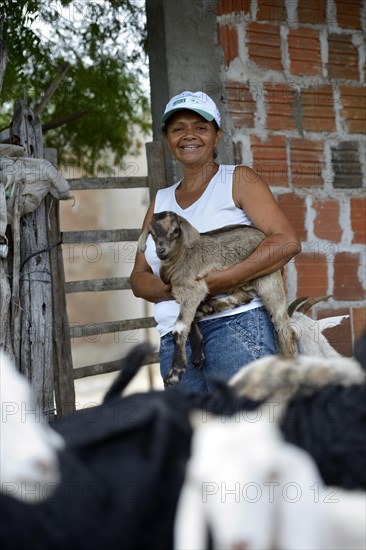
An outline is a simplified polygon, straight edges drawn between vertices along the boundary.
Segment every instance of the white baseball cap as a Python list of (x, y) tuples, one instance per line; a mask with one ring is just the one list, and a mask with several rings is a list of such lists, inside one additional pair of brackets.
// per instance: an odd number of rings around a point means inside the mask
[(210, 122), (215, 120), (218, 126), (220, 127), (221, 118), (220, 113), (214, 101), (205, 93), (201, 91), (193, 92), (185, 91), (170, 99), (170, 100), (166, 106), (164, 113), (161, 120), (163, 125), (171, 115), (180, 110), (187, 109), (195, 112), (202, 116), (206, 120)]

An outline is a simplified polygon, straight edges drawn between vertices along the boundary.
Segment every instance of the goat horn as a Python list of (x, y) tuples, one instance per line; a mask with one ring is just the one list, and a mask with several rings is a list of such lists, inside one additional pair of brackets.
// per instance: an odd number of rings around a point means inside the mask
[(309, 296), (304, 296), (306, 297), (300, 297), (296, 299), (289, 305), (287, 309), (288, 311), (288, 316), (291, 317), (294, 312), (301, 303), (304, 302), (309, 299)]
[(330, 296), (332, 295), (323, 295), (325, 296), (320, 296), (308, 299), (296, 310), (304, 314), (314, 305), (322, 301), (325, 301), (332, 297)]

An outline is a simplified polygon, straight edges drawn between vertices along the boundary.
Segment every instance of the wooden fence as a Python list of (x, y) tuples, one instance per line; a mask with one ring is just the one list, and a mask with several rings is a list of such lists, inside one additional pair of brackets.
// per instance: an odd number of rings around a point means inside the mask
[[(146, 150), (148, 170), (148, 177), (111, 177), (72, 179), (68, 180), (72, 191), (80, 190), (148, 188), (152, 198), (158, 189), (166, 186), (163, 143), (159, 142), (151, 142), (146, 144)], [(61, 243), (69, 245), (95, 243), (134, 242), (138, 240), (142, 228), (130, 229), (120, 229), (112, 230), (67, 231), (60, 234)], [(99, 323), (70, 327), (70, 335), (71, 339), (132, 330), (152, 328), (156, 325), (155, 320), (151, 317), (140, 318)], [(74, 281), (65, 283), (66, 294), (89, 292), (100, 292), (114, 290), (125, 290), (131, 288), (128, 276), (114, 278)], [(74, 380), (90, 376), (108, 373), (118, 370), (119, 366), (118, 360), (104, 363), (88, 365), (73, 370)], [(158, 353), (153, 353), (147, 358), (145, 365), (159, 362)]]
[[(59, 203), (49, 193), (36, 210), (20, 218), (20, 201), (23, 183), (19, 182), (14, 207), (12, 227), (8, 226), (9, 258), (0, 259), (0, 304), (1, 318), (0, 347), (13, 352), (16, 367), (31, 381), (35, 395), (37, 408), (51, 421), (56, 414), (61, 416), (75, 409), (75, 393), (74, 380), (89, 376), (117, 371), (119, 367), (119, 361), (89, 365), (74, 369), (72, 364), (71, 341), (76, 338), (155, 327), (154, 318), (148, 317), (70, 327), (66, 305), (66, 294), (130, 289), (129, 277), (65, 282), (62, 248), (66, 244), (113, 243), (123, 241), (137, 241), (142, 228), (128, 229), (60, 232)], [(151, 198), (158, 189), (166, 186), (163, 142), (146, 143), (148, 177), (89, 178), (69, 180), (71, 190), (149, 188)], [(41, 126), (38, 115), (30, 109), (25, 101), (19, 100), (16, 105), (9, 133), (9, 141), (23, 148), (25, 157), (45, 159), (57, 166), (57, 150), (44, 148)], [(158, 363), (158, 354), (154, 353), (146, 359), (146, 364)]]

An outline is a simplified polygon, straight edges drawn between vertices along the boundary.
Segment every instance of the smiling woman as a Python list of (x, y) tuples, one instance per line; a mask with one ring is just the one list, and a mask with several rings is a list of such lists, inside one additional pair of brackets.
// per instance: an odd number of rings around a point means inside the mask
[[(172, 98), (167, 105), (162, 118), (162, 130), (172, 156), (179, 162), (183, 172), (183, 179), (157, 193), (149, 208), (144, 221), (143, 229), (149, 224), (153, 213), (172, 211), (185, 218), (201, 233), (234, 224), (255, 226), (267, 236), (254, 252), (245, 260), (222, 271), (208, 271), (204, 279), (212, 296), (223, 294), (238, 285), (277, 270), (285, 265), (301, 248), (295, 232), (277, 204), (269, 188), (253, 170), (246, 166), (218, 165), (215, 160), (215, 149), (219, 142), (222, 134), (219, 109), (206, 93), (186, 91)], [(204, 317), (199, 324), (205, 343), (204, 351), (206, 359), (203, 369), (197, 369), (192, 364), (189, 344), (187, 348), (188, 369), (178, 384), (183, 391), (207, 392), (210, 388), (210, 377), (215, 375), (228, 379), (244, 365), (257, 358), (277, 352), (276, 337), (272, 323), (260, 299), (254, 295), (251, 302), (232, 309)], [(169, 285), (163, 283), (159, 275), (160, 261), (156, 254), (154, 243), (150, 235), (145, 253), (137, 253), (131, 277), (131, 285), (135, 295), (155, 303), (154, 314), (161, 337), (160, 356), (160, 368), (163, 379), (171, 368), (174, 350), (172, 329), (179, 313), (179, 305), (175, 300)]]

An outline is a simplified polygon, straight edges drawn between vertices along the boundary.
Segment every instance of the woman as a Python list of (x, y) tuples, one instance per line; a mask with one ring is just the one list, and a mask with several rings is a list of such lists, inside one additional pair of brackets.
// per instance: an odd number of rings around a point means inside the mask
[[(142, 227), (147, 227), (154, 212), (173, 211), (185, 218), (201, 233), (232, 224), (253, 225), (265, 233), (266, 237), (252, 255), (242, 262), (222, 271), (210, 271), (205, 278), (211, 297), (221, 294), (239, 284), (274, 271), (284, 266), (300, 249), (300, 244), (295, 232), (276, 202), (269, 188), (253, 170), (246, 166), (217, 165), (215, 149), (221, 138), (220, 114), (214, 101), (202, 91), (193, 93), (186, 91), (172, 98), (167, 105), (162, 119), (164, 135), (171, 153), (182, 168), (184, 178), (168, 188), (159, 191), (149, 207)], [(259, 298), (254, 297), (252, 302), (224, 312), (205, 317), (199, 324), (205, 343), (205, 364), (202, 370), (195, 368), (190, 361), (190, 347), (187, 342), (188, 368), (178, 385), (185, 391), (206, 392), (210, 389), (210, 379), (214, 376), (228, 379), (244, 365), (260, 357), (277, 353), (276, 336), (271, 321)], [(137, 253), (131, 277), (131, 284), (134, 294), (155, 304), (154, 312), (161, 338), (160, 355), (160, 368), (163, 379), (171, 368), (173, 355), (172, 328), (179, 312), (179, 306), (174, 300), (169, 285), (165, 285), (159, 277), (159, 260), (156, 255), (154, 243), (150, 235), (145, 253)]]

